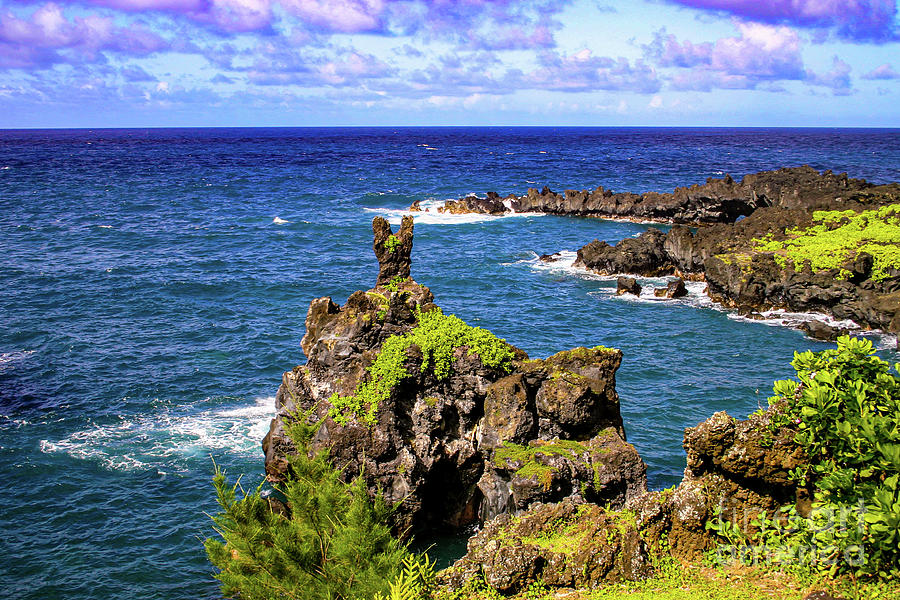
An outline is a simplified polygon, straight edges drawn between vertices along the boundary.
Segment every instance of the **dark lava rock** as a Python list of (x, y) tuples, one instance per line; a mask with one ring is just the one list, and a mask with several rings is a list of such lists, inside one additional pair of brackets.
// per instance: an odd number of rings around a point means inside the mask
[(376, 285), (386, 285), (396, 278), (406, 278), (410, 276), (414, 221), (412, 217), (407, 215), (403, 217), (400, 229), (396, 235), (393, 234), (389, 223), (381, 217), (376, 217), (373, 221), (373, 227), (374, 235), (373, 248), (379, 263), (380, 268)]
[(669, 282), (665, 288), (661, 288), (654, 291), (655, 295), (659, 297), (665, 297), (669, 299), (675, 299), (687, 296), (687, 292), (683, 278), (678, 278)]
[(555, 262), (561, 259), (561, 254), (557, 252), (552, 254), (544, 254), (539, 256), (539, 260), (543, 262)]
[[(808, 165), (747, 175), (739, 183), (728, 175), (720, 179), (709, 178), (704, 184), (677, 188), (671, 193), (616, 193), (601, 186), (593, 190), (565, 190), (561, 195), (545, 187), (539, 191), (533, 187), (523, 196), (510, 195), (501, 202), (499, 195), (491, 193), (485, 200), (471, 196), (446, 203), (444, 210), (448, 212), (472, 212), (488, 214), (500, 214), (504, 212), (539, 212), (562, 215), (628, 219), (688, 224), (732, 223), (742, 216), (749, 216), (759, 209), (768, 206), (809, 211), (820, 209), (851, 208), (862, 206), (874, 206), (895, 202), (900, 193), (900, 186), (894, 184), (877, 186), (860, 179), (849, 178), (845, 173), (835, 174), (830, 171), (819, 172)], [(419, 207), (415, 202), (412, 211)]]
[(468, 542), (468, 555), (440, 574), (441, 583), (452, 588), (459, 588), (469, 579), (481, 575), (487, 583), (503, 594), (514, 594), (522, 591), (535, 581), (542, 581), (546, 586), (595, 588), (604, 583), (645, 578), (652, 573), (646, 546), (635, 523), (593, 504), (581, 503), (570, 499), (556, 504), (538, 504), (518, 517), (505, 514), (490, 522)]
[(637, 282), (635, 278), (629, 277), (621, 276), (617, 278), (617, 295), (622, 295), (628, 293), (636, 296), (640, 296), (642, 288)]
[(627, 238), (621, 241), (615, 246), (611, 246), (605, 242), (595, 240), (579, 250), (574, 265), (583, 267), (604, 275), (625, 274), (633, 274), (645, 276), (655, 276), (674, 273), (674, 267), (665, 253), (664, 242), (666, 235), (656, 228), (650, 228), (636, 238)]
[(556, 504), (536, 504), (515, 516), (505, 513), (486, 523), (482, 530), (468, 541), (467, 554), (452, 567), (439, 574), (439, 580), (445, 588), (458, 589), (468, 580), (481, 575), (503, 594), (517, 593), (536, 580), (552, 587), (596, 587), (617, 581), (642, 579), (652, 574), (651, 555), (669, 551), (676, 559), (697, 560), (718, 543), (705, 524), (718, 513), (742, 529), (750, 526), (753, 517), (763, 511), (771, 512), (785, 504), (796, 503), (802, 514), (809, 507), (808, 496), (789, 479), (789, 472), (807, 460), (794, 439), (795, 431), (783, 427), (771, 432), (770, 420), (779, 407), (772, 407), (741, 422), (721, 412), (685, 432), (684, 444), (689, 462), (682, 481), (676, 488), (630, 497), (623, 512), (596, 505), (574, 496)]
[(810, 338), (827, 341), (834, 341), (839, 337), (848, 333), (851, 330), (832, 326), (820, 321), (814, 320), (815, 321), (805, 322), (799, 328), (806, 333)]
[(431, 290), (408, 278), (388, 286), (384, 281), (409, 272), (408, 251), (412, 245), (412, 223), (404, 220), (395, 254), (386, 250), (390, 227), (375, 218), (375, 247), (381, 266), (378, 285), (371, 290), (354, 292), (340, 308), (328, 297), (311, 301), (301, 344), (308, 362), (285, 373), (276, 397), (277, 414), (264, 441), (267, 477), (274, 482), (291, 476), (286, 456), (296, 450), (284, 431), (284, 421), (298, 410), (310, 410), (323, 423), (311, 442), (313, 451), (327, 450), (347, 481), (362, 473), (372, 495), (381, 489), (388, 503), (399, 503), (394, 523), (398, 532), (440, 527), (459, 528), (506, 511), (523, 509), (537, 501), (558, 501), (567, 497), (585, 498), (617, 506), (645, 491), (645, 465), (626, 441), (615, 386), (615, 373), (621, 363), (621, 352), (601, 347), (566, 351), (541, 360), (528, 360), (526, 353), (509, 345), (515, 357), (510, 373), (486, 366), (466, 346), (456, 348), (449, 377), (437, 380), (432, 368), (423, 368), (422, 350), (413, 344), (405, 352), (404, 375), (378, 407), (375, 425), (353, 419), (341, 425), (329, 413), (332, 394), (351, 395), (360, 382), (371, 376), (367, 370), (388, 338), (408, 332), (417, 325), (416, 311), (434, 309)]

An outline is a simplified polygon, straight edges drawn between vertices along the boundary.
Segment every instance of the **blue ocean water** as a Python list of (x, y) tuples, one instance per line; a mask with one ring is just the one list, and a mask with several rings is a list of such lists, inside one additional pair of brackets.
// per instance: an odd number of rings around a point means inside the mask
[[(267, 429), (281, 372), (305, 361), (299, 345), (309, 300), (327, 294), (342, 303), (353, 290), (371, 288), (378, 268), (371, 250), (371, 218), (380, 213), (396, 223), (413, 200), (439, 200), (488, 191), (524, 193), (528, 187), (591, 188), (600, 185), (619, 191), (666, 191), (717, 176), (806, 164), (880, 182), (900, 180), (900, 130), (500, 128), (357, 128), (349, 129), (240, 129), (1, 131), (0, 138), (0, 491), (5, 501), (0, 516), (0, 598), (218, 598), (217, 588), (200, 542), (213, 533), (205, 513), (216, 511), (210, 483), (213, 459), (252, 488), (262, 479), (260, 441)], [(674, 485), (683, 471), (682, 431), (720, 409), (742, 417), (766, 401), (773, 380), (789, 376), (793, 351), (828, 347), (776, 322), (745, 322), (704, 302), (697, 285), (684, 302), (614, 298), (614, 282), (536, 260), (541, 253), (572, 252), (595, 237), (612, 242), (640, 233), (646, 225), (547, 216), (445, 217), (429, 213), (417, 215), (413, 277), (430, 287), (444, 310), (483, 326), (539, 358), (578, 345), (614, 345), (625, 352), (618, 382), (627, 433), (649, 465), (651, 487)]]

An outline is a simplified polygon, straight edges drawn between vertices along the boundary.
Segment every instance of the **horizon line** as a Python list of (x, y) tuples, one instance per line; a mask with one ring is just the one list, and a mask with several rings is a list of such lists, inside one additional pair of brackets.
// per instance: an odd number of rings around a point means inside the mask
[(693, 130), (738, 129), (750, 130), (757, 129), (801, 129), (858, 130), (862, 129), (879, 130), (900, 130), (900, 126), (860, 125), (316, 125), (312, 126), (302, 125), (145, 125), (141, 126), (77, 126), (73, 127), (51, 126), (0, 127), (0, 132), (31, 131), (113, 131), (136, 130), (245, 129), (410, 129), (418, 128), (441, 129), (499, 129), (503, 128), (558, 129), (671, 129)]

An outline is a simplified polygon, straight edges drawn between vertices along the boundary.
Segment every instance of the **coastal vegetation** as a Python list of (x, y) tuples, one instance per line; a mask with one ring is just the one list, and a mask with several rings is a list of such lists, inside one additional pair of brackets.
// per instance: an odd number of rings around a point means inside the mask
[[(876, 356), (870, 341), (842, 337), (834, 350), (797, 353), (793, 362), (798, 379), (775, 382), (769, 426), (772, 433), (789, 429), (809, 460), (790, 474), (796, 483), (813, 491), (815, 501), (809, 514), (800, 515), (795, 507), (787, 506), (770, 517), (760, 512), (745, 530), (716, 516), (706, 523), (710, 534), (747, 549), (753, 560), (722, 561), (713, 550), (701, 561), (684, 561), (669, 553), (666, 535), (651, 544), (652, 574), (637, 581), (610, 582), (598, 590), (572, 590), (571, 600), (603, 600), (620, 597), (666, 599), (794, 599), (812, 590), (828, 590), (847, 598), (888, 599), (900, 595), (897, 535), (900, 515), (900, 380), (889, 364)], [(378, 495), (371, 499), (360, 476), (345, 484), (325, 452), (310, 453), (309, 441), (322, 422), (310, 422), (311, 411), (284, 422), (299, 452), (289, 458), (291, 476), (267, 498), (257, 489), (238, 498), (238, 484), (228, 486), (224, 473), (216, 469), (214, 483), (221, 512), (212, 517), (221, 539), (207, 539), (206, 548), (226, 596), (246, 598), (332, 598), (336, 600), (497, 599), (502, 596), (477, 576), (458, 589), (436, 585), (433, 564), (390, 535), (389, 520), (392, 508)], [(526, 538), (508, 532), (506, 545), (537, 545), (561, 556), (581, 554), (589, 547), (616, 549), (641, 533), (632, 511), (615, 511), (586, 503), (571, 518), (554, 521), (549, 529)], [(403, 351), (414, 343), (422, 349), (423, 363), (446, 378), (455, 348), (466, 346), (500, 369), (511, 360), (500, 339), (434, 310), (420, 314), (417, 327), (407, 335), (390, 338), (398, 347), (387, 354), (402, 368)], [(537, 454), (576, 456), (586, 449), (581, 442), (555, 441), (525, 445), (506, 444), (495, 450), (494, 460), (507, 466), (537, 464)], [(520, 599), (553, 598), (553, 592), (538, 579), (513, 597)], [(769, 560), (757, 561), (759, 548)], [(672, 489), (656, 493), (670, 498)], [(379, 380), (391, 382), (376, 369)]]
[(412, 554), (404, 544), (391, 535), (388, 518), (392, 509), (380, 496), (370, 499), (361, 474), (350, 484), (341, 481), (341, 472), (331, 464), (326, 450), (310, 454), (309, 441), (322, 422), (311, 422), (309, 413), (297, 415), (285, 425), (299, 452), (290, 457), (291, 478), (276, 487), (275, 494), (265, 497), (261, 486), (250, 492), (243, 492), (239, 482), (229, 486), (224, 472), (216, 467), (213, 482), (221, 512), (211, 517), (220, 539), (210, 538), (205, 541), (206, 554), (217, 569), (223, 595), (248, 600), (292, 599), (311, 600), (404, 599), (398, 588), (416, 591), (429, 582), (433, 564), (426, 558)]
[(341, 425), (356, 419), (372, 427), (376, 423), (378, 408), (401, 380), (409, 375), (405, 367), (408, 349), (412, 346), (418, 347), (422, 355), (421, 370), (431, 369), (438, 380), (446, 379), (450, 375), (455, 352), (458, 348), (465, 347), (469, 356), (476, 353), (484, 366), (506, 372), (510, 370), (514, 353), (506, 342), (483, 328), (470, 326), (454, 315), (444, 315), (440, 307), (426, 311), (416, 310), (417, 325), (406, 334), (390, 336), (383, 344), (375, 359), (367, 369), (368, 377), (359, 383), (352, 395), (342, 396), (336, 393), (329, 398), (331, 418)]
[[(771, 402), (780, 409), (771, 427), (796, 426), (795, 441), (803, 447), (809, 461), (790, 474), (798, 484), (815, 490), (816, 501), (812, 518), (794, 519), (787, 531), (778, 521), (771, 524), (786, 542), (799, 547), (816, 548), (819, 558), (815, 563), (831, 572), (848, 571), (858, 576), (900, 577), (900, 380), (887, 362), (878, 357), (870, 340), (845, 337), (837, 339), (837, 347), (817, 353), (810, 352), (796, 353), (792, 364), (799, 380), (776, 381)], [(822, 521), (836, 519), (835, 515), (846, 522), (823, 528)]]
[(753, 240), (755, 251), (774, 252), (776, 261), (783, 269), (789, 262), (797, 271), (807, 264), (814, 271), (836, 269), (844, 280), (852, 275), (846, 267), (862, 252), (872, 256), (871, 278), (877, 282), (889, 277), (891, 270), (900, 271), (900, 204), (890, 204), (874, 210), (856, 211), (814, 211), (812, 217), (813, 225), (807, 229), (792, 228), (785, 231), (786, 239), (774, 239), (772, 234)]

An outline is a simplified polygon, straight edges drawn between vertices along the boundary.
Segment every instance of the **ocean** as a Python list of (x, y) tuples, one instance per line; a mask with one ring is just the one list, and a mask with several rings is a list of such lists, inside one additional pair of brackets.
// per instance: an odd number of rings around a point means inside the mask
[[(380, 214), (396, 224), (413, 200), (440, 201), (473, 193), (525, 193), (529, 187), (663, 191), (723, 176), (805, 164), (879, 182), (900, 181), (900, 130), (800, 129), (498, 128), (193, 129), (0, 131), (0, 492), (0, 597), (8, 599), (199, 599), (220, 597), (201, 543), (214, 532), (207, 514), (216, 510), (211, 482), (214, 461), (251, 489), (263, 479), (261, 440), (267, 430), (281, 373), (305, 361), (300, 345), (309, 300), (328, 294), (340, 304), (355, 290), (373, 286), (378, 266), (371, 249), (371, 219)], [(675, 301), (615, 297), (615, 281), (571, 268), (574, 251), (597, 237), (611, 243), (641, 233), (648, 225), (528, 214), (497, 217), (417, 213), (412, 277), (431, 288), (440, 307), (540, 357), (579, 345), (618, 347), (625, 353), (617, 381), (627, 435), (648, 464), (650, 487), (659, 489), (679, 482), (684, 466), (682, 431), (722, 409), (739, 418), (766, 404), (773, 380), (790, 376), (793, 351), (828, 348), (782, 323), (805, 319), (803, 315), (770, 314), (767, 321), (747, 321), (714, 306), (702, 295), (703, 284), (689, 284), (689, 297)], [(566, 260), (546, 265), (537, 256), (561, 251)], [(893, 347), (893, 338), (874, 336), (881, 348)]]

